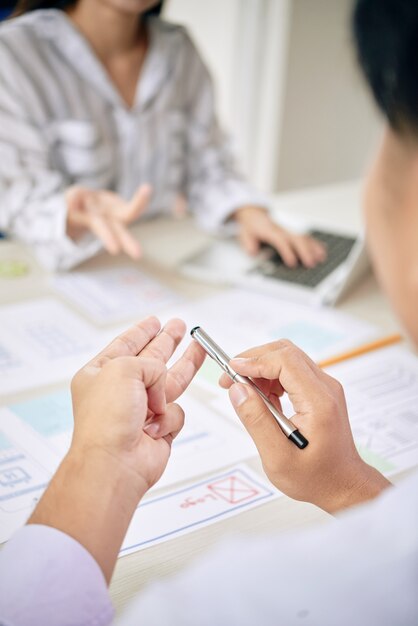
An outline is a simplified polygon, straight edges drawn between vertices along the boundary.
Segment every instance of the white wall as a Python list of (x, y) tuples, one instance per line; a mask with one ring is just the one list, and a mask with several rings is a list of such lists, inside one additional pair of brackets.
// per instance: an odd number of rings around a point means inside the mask
[(244, 168), (255, 183), (268, 192), (350, 180), (362, 174), (379, 135), (381, 123), (357, 69), (350, 39), (349, 18), (353, 0), (167, 0), (165, 16), (188, 27), (209, 66), (215, 81), (221, 123), (233, 132)]
[(277, 169), (276, 189), (285, 189), (348, 180), (361, 175), (379, 136), (381, 122), (358, 70), (352, 45), (349, 24), (352, 0), (292, 0), (291, 35), (289, 42), (287, 74), (279, 158)]
[(233, 99), (234, 69), (237, 28), (237, 17), (239, 9), (240, 0), (167, 0), (164, 9), (164, 17), (169, 20), (186, 26), (203, 56), (211, 72), (215, 85), (219, 115), (223, 124), (229, 127), (233, 124), (234, 115), (233, 108)]

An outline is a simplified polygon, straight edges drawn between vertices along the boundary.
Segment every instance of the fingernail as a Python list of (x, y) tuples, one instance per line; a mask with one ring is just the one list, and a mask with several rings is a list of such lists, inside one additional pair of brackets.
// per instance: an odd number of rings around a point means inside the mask
[(230, 399), (234, 407), (237, 408), (241, 406), (248, 398), (248, 393), (245, 385), (239, 384), (234, 384), (230, 389), (229, 393)]
[(235, 357), (237, 358), (232, 358), (231, 361), (243, 363), (248, 362), (249, 362), (253, 359), (250, 357), (246, 358), (240, 357)]
[(153, 437), (157, 435), (160, 429), (160, 424), (157, 422), (151, 422), (143, 427), (143, 429), (149, 436)]

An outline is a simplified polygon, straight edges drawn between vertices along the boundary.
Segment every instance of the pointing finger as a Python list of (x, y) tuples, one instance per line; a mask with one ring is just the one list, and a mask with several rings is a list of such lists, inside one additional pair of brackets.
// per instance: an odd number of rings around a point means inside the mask
[(137, 259), (141, 257), (141, 247), (139, 243), (135, 237), (131, 234), (126, 226), (122, 223), (116, 220), (112, 220), (112, 227), (116, 237), (118, 238), (120, 248), (130, 257), (133, 259)]
[(173, 319), (168, 321), (165, 325), (152, 341), (141, 351), (141, 356), (148, 357), (157, 358), (166, 363), (172, 355), (184, 336), (186, 331), (186, 325), (181, 319)]
[(162, 326), (159, 321), (155, 316), (151, 316), (141, 321), (114, 339), (109, 345), (90, 361), (89, 365), (100, 368), (103, 364), (112, 359), (123, 356), (137, 356), (143, 349), (157, 334)]
[(108, 221), (104, 217), (97, 213), (95, 214), (89, 214), (88, 225), (90, 229), (102, 243), (104, 247), (110, 254), (115, 255), (120, 252), (120, 245), (118, 239)]
[(121, 218), (123, 223), (130, 223), (134, 221), (140, 217), (146, 210), (150, 200), (152, 192), (152, 188), (149, 184), (145, 184), (140, 186), (129, 203), (127, 205), (126, 209), (122, 213)]

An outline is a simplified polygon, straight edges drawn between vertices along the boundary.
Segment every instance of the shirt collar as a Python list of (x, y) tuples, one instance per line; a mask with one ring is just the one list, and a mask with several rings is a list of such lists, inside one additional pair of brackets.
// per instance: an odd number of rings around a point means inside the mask
[[(37, 10), (33, 15), (37, 14), (35, 25), (42, 36), (51, 40), (72, 67), (112, 105), (121, 108), (128, 108), (109, 76), (86, 39), (80, 32), (63, 11), (57, 9)], [(151, 18), (148, 23), (149, 27), (149, 46), (137, 86), (133, 110), (142, 110), (146, 108), (160, 91), (170, 74), (175, 61), (175, 50), (178, 40), (178, 31), (174, 28), (166, 27), (162, 21), (157, 18)]]

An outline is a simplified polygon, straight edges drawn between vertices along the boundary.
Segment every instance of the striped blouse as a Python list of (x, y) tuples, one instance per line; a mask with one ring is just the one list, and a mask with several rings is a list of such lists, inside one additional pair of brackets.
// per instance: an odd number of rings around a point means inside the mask
[(216, 119), (212, 84), (208, 71), (184, 28), (153, 18), (149, 23), (150, 46), (141, 74), (133, 107), (128, 108), (86, 40), (62, 11), (50, 9), (36, 11), (0, 25), (0, 229), (30, 244), (43, 264), (52, 269), (68, 269), (96, 253), (102, 245), (93, 235), (87, 234), (75, 243), (66, 236), (66, 208), (64, 193), (69, 186), (76, 184), (91, 188), (113, 190), (128, 200), (141, 183), (151, 183), (154, 192), (146, 217), (170, 212), (178, 195), (183, 194), (201, 226), (215, 233), (237, 207), (247, 204), (266, 205), (265, 198), (255, 191), (236, 170), (228, 142), (220, 130)]

